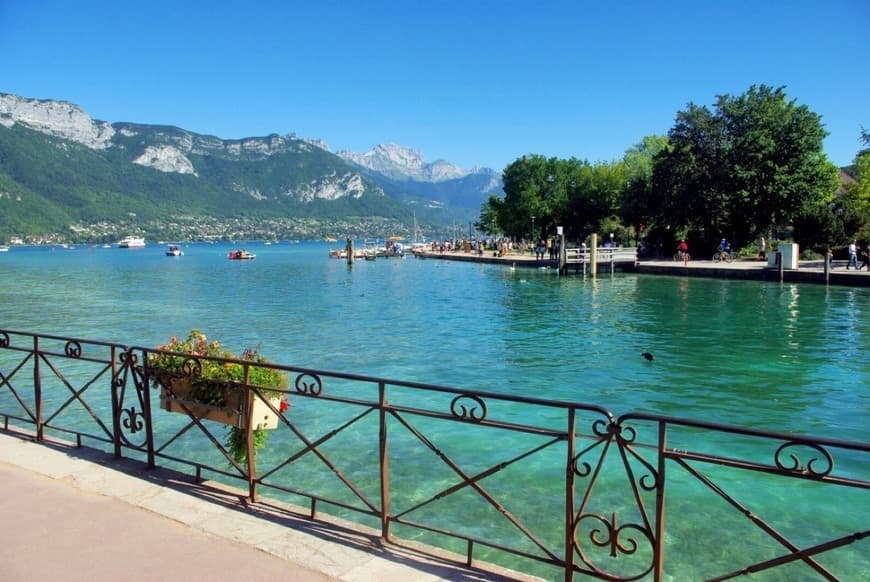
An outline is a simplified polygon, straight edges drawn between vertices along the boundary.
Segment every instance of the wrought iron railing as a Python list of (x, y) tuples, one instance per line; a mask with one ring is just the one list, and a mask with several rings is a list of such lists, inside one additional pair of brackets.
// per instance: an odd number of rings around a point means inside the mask
[[(785, 578), (860, 579), (870, 572), (868, 544), (870, 444), (788, 434), (649, 414), (615, 415), (597, 406), (278, 365), (266, 365), (289, 374), (289, 411), (270, 402), (265, 410), (279, 419), (264, 449), (240, 462), (227, 447), (225, 429), (198, 406), (182, 402), (168, 377), (149, 365), (155, 349), (53, 336), (0, 330), (0, 414), (5, 426), (32, 427), (38, 441), (54, 434), (83, 444), (100, 443), (119, 457), (139, 458), (150, 467), (161, 465), (246, 484), (252, 502), (260, 495), (304, 506), (313, 519), (322, 511), (378, 527), (384, 539), (415, 539), (462, 554), (469, 566), (482, 559), (545, 577), (571, 579), (578, 574), (607, 579), (724, 579), (761, 571)], [(223, 382), (224, 392), (239, 393), (235, 422), (252, 444), (257, 421), (250, 405), (270, 388), (241, 382)], [(202, 365), (195, 356), (180, 376), (195, 377)]]

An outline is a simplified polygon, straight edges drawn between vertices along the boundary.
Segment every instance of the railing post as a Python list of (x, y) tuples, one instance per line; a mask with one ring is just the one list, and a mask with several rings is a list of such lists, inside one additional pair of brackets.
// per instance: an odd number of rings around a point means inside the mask
[(380, 475), (381, 517), (381, 535), (384, 540), (390, 540), (390, 498), (389, 469), (387, 421), (387, 405), (385, 383), (381, 380), (378, 385), (379, 391), (379, 453)]
[(566, 466), (565, 489), (566, 493), (565, 506), (565, 519), (564, 526), (565, 530), (564, 565), (564, 582), (572, 582), (573, 578), (574, 538), (574, 467), (576, 411), (572, 406), (568, 411), (568, 424), (566, 450)]
[[(111, 359), (111, 381), (110, 390), (113, 432), (112, 436), (114, 455), (116, 459), (121, 459), (121, 443), (120, 398), (118, 392), (120, 388), (118, 371), (116, 365), (117, 359), (116, 346), (112, 345), (110, 349)], [(128, 374), (131, 371), (127, 370)]]
[(36, 434), (37, 441), (43, 441), (44, 436), (43, 419), (43, 412), (41, 382), (41, 378), (39, 362), (39, 336), (34, 334), (33, 339), (34, 375), (34, 386)]
[(255, 456), (256, 452), (254, 444), (253, 427), (253, 396), (252, 391), (249, 386), (250, 378), (250, 364), (244, 363), (244, 396), (246, 404), (245, 413), (245, 426), (247, 457), (247, 469), (248, 473), (247, 477), (249, 488), (249, 497), (252, 503), (257, 501), (256, 482), (256, 460)]
[(598, 258), (597, 256), (598, 250), (598, 239), (597, 234), (593, 233), (591, 236), (590, 257), (590, 276), (597, 277), (597, 262)]
[(663, 576), (665, 540), (665, 472), (666, 468), (664, 452), (666, 448), (667, 436), (667, 424), (663, 421), (659, 421), (657, 460), (657, 466), (658, 476), (656, 486), (656, 525), (653, 572), (654, 580), (661, 581)]
[[(154, 441), (153, 418), (151, 409), (150, 394), (150, 389), (151, 385), (150, 374), (147, 364), (148, 352), (143, 349), (141, 353), (141, 359), (143, 371), (142, 380), (142, 391), (143, 413), (145, 418), (146, 426), (147, 467), (153, 470), (156, 466), (156, 455), (154, 445)], [(131, 358), (130, 365), (132, 365), (132, 353)]]

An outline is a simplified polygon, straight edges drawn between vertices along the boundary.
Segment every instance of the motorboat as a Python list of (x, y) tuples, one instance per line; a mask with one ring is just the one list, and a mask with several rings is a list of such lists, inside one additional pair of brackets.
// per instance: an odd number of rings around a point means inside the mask
[(365, 241), (364, 246), (364, 259), (368, 261), (369, 260), (375, 260), (379, 255), (384, 256), (383, 250), (379, 248), (377, 241)]
[(141, 248), (146, 246), (144, 238), (140, 237), (127, 236), (120, 240), (117, 244), (118, 248)]
[(166, 252), (166, 256), (175, 256), (173, 257), (183, 256), (183, 252), (178, 245), (168, 245)]
[(9, 251), (9, 247), (5, 245), (0, 245), (0, 252), (7, 252)]
[(256, 254), (251, 253), (246, 250), (242, 249), (231, 251), (228, 254), (228, 259), (233, 260), (252, 260), (256, 258)]

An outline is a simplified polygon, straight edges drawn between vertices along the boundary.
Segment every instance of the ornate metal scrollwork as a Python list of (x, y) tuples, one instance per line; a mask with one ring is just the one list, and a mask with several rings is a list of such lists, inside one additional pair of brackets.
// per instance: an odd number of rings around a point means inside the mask
[(571, 467), (574, 473), (578, 476), (582, 478), (588, 477), (592, 471), (592, 467), (590, 463), (586, 461), (581, 461), (580, 454), (573, 459)]
[(202, 365), (200, 360), (195, 358), (188, 358), (184, 360), (181, 369), (182, 373), (186, 376), (193, 377), (197, 377), (201, 376), (202, 370)]
[[(296, 391), (302, 394), (309, 394), (313, 396), (318, 396), (322, 393), (323, 386), (321, 378), (317, 374), (303, 373), (297, 376), (294, 383)], [(312, 379), (306, 382), (306, 378)]]
[[(450, 409), (452, 414), (459, 419), (475, 421), (480, 422), (486, 419), (487, 413), (487, 407), (483, 399), (475, 395), (463, 394), (456, 397), (452, 400)], [(465, 404), (466, 401), (470, 401), (470, 405)]]
[(9, 335), (7, 332), (3, 331), (4, 332), (0, 332), (0, 348), (9, 348), (11, 343)]
[(636, 553), (640, 547), (639, 538), (645, 540), (649, 545), (650, 562), (643, 571), (629, 576), (619, 575), (620, 580), (633, 580), (646, 576), (652, 569), (654, 564), (653, 559), (655, 545), (652, 534), (645, 528), (638, 524), (632, 523), (618, 525), (615, 512), (609, 521), (604, 516), (589, 513), (579, 516), (574, 525), (574, 547), (585, 563), (599, 571), (604, 572), (595, 566), (588, 554), (583, 551), (582, 545), (578, 539), (579, 530), (584, 520), (591, 520), (599, 523), (602, 527), (593, 527), (589, 532), (589, 540), (594, 546), (602, 548), (609, 548), (609, 557), (616, 558), (623, 556), (630, 556)]
[(68, 340), (65, 346), (65, 356), (76, 359), (81, 358), (82, 354), (82, 349), (81, 345), (78, 341), (74, 340)]
[(138, 356), (132, 349), (128, 349), (119, 353), (119, 363), (125, 366), (135, 366), (138, 362)]
[[(833, 458), (829, 452), (821, 446), (813, 443), (789, 441), (777, 448), (774, 456), (776, 465), (780, 469), (792, 473), (817, 477), (823, 477), (828, 475), (832, 472), (834, 465)], [(805, 447), (811, 451), (819, 453), (827, 465), (820, 470), (815, 465), (822, 459), (814, 456), (808, 461), (806, 465), (802, 464), (800, 458), (794, 453), (788, 451), (798, 447)], [(787, 454), (791, 462), (784, 462), (783, 457)]]
[(623, 425), (613, 420), (608, 420), (598, 419), (592, 423), (592, 431), (596, 436), (609, 438), (613, 437), (625, 443), (633, 443), (637, 437), (637, 433), (634, 427)]
[(131, 406), (130, 408), (125, 408), (120, 411), (123, 417), (122, 423), (124, 428), (128, 429), (131, 434), (134, 434), (143, 428), (144, 424), (143, 420), (144, 416), (141, 412), (137, 412), (135, 408)]

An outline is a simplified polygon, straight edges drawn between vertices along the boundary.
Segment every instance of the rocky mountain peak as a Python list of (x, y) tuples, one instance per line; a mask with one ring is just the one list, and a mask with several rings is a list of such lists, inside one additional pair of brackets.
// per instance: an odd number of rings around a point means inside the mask
[(346, 150), (337, 151), (337, 155), (348, 161), (391, 178), (399, 180), (410, 180), (428, 182), (441, 182), (465, 177), (473, 172), (454, 165), (442, 160), (437, 160), (431, 163), (427, 163), (422, 153), (409, 147), (390, 143), (378, 145), (362, 154)]
[(104, 149), (109, 147), (115, 131), (109, 123), (94, 120), (76, 105), (63, 101), (31, 99), (0, 93), (0, 124), (9, 127), (17, 123), (38, 131), (80, 143), (92, 149)]

